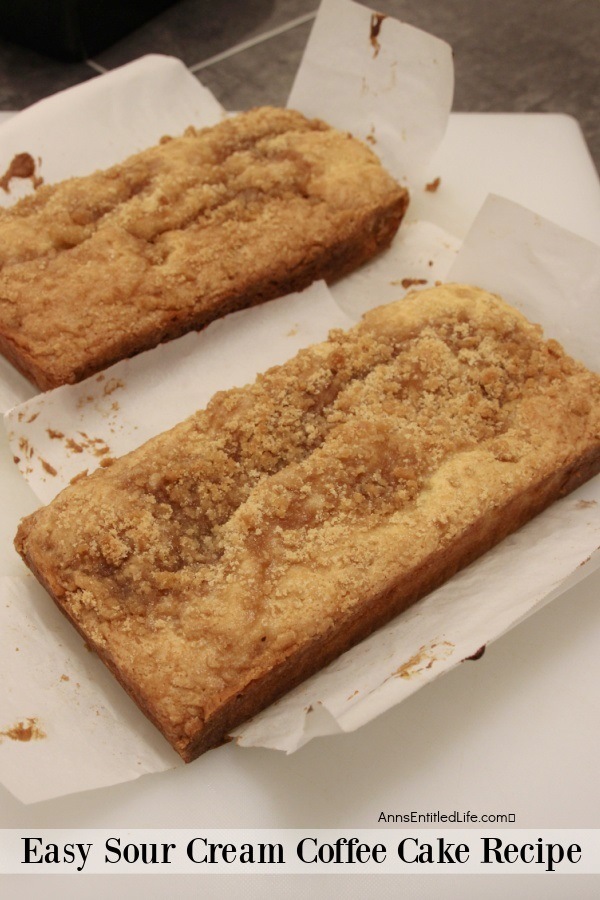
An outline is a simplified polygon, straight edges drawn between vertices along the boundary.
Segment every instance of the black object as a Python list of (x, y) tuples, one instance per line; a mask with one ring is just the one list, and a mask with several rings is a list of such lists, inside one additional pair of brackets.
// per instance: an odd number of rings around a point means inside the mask
[(81, 61), (100, 51), (173, 4), (174, 0), (0, 0), (0, 35), (13, 41), (63, 60)]

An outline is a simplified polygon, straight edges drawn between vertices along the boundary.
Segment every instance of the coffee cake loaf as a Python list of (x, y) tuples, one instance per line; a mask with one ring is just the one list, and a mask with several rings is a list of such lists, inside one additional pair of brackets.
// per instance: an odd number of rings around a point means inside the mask
[(446, 286), (411, 294), (405, 300), (371, 311), (349, 332), (338, 331), (247, 386), (216, 394), (207, 408), (96, 473), (69, 486), (51, 504), (23, 520), (15, 543), (21, 555), (67, 616), (185, 761), (224, 740), (229, 731), (418, 599), (595, 472), (600, 467), (600, 378), (566, 355), (556, 341), (543, 341), (541, 330), (496, 297), (470, 286)]
[(43, 188), (0, 214), (0, 351), (42, 390), (78, 381), (117, 361), (203, 325), (223, 314), (307, 287), (314, 279), (333, 280), (354, 269), (387, 246), (397, 230), (408, 203), (408, 195), (382, 167), (372, 150), (350, 136), (287, 109), (261, 108), (236, 116), (204, 130), (189, 128), (181, 138), (168, 139), (110, 169)]

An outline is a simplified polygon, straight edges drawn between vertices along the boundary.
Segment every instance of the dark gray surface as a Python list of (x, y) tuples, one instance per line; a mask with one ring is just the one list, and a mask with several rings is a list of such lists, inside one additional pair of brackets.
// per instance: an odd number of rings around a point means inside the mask
[[(455, 111), (556, 112), (572, 114), (580, 123), (596, 165), (600, 170), (600, 67), (597, 60), (600, 43), (600, 3), (596, 0), (440, 0), (378, 0), (377, 8), (445, 39), (454, 47), (456, 71)], [(0, 109), (20, 109), (49, 94), (152, 51), (176, 55), (191, 67), (227, 108), (243, 109), (260, 103), (284, 103), (310, 30), (310, 22), (295, 21), (312, 14), (319, 0), (182, 0), (86, 63), (63, 63), (0, 39)], [(202, 63), (234, 46), (258, 39), (263, 35), (267, 38), (203, 68)], [(282, 33), (268, 34), (288, 24), (292, 27)]]

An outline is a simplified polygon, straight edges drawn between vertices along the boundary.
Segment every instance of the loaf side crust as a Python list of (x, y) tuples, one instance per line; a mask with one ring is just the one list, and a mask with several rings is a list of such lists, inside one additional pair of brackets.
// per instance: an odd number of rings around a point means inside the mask
[(554, 501), (596, 473), (600, 467), (600, 380), (499, 299), (467, 286), (447, 286), (422, 292), (367, 314), (358, 326), (306, 350), (247, 387), (218, 394), (204, 410), (100, 472), (69, 487), (50, 505), (22, 521), (16, 541), (18, 551), (68, 617), (186, 762), (223, 740), (231, 730), (479, 556)]
[(368, 147), (350, 136), (293, 111), (265, 107), (244, 113), (204, 130), (188, 129), (182, 137), (166, 140), (110, 169), (43, 188), (0, 214), (0, 351), (42, 390), (79, 381), (117, 361), (203, 326), (224, 314), (305, 288), (316, 279), (336, 280), (389, 246), (408, 205), (408, 192), (391, 178)]

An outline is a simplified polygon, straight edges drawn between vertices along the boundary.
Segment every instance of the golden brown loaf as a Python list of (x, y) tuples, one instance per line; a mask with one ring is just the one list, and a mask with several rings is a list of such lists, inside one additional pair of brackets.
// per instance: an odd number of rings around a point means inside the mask
[(600, 463), (600, 378), (566, 355), (556, 341), (543, 342), (541, 331), (496, 297), (471, 287), (448, 286), (412, 294), (406, 299), (370, 312), (352, 331), (334, 331), (327, 342), (307, 348), (289, 362), (258, 377), (253, 385), (217, 394), (205, 409), (110, 466), (68, 487), (51, 504), (23, 521), (17, 537), (17, 549), (63, 610), (186, 761), (225, 738), (229, 730), (356, 642), (598, 470)]
[(306, 287), (317, 278), (332, 280), (359, 266), (389, 244), (405, 212), (409, 194), (386, 173), (371, 150), (350, 136), (289, 110), (262, 107), (203, 130), (188, 129), (181, 138), (168, 139), (108, 170), (46, 187), (0, 214), (0, 352), (42, 389), (80, 380), (114, 362), (189, 331), (231, 311)]

